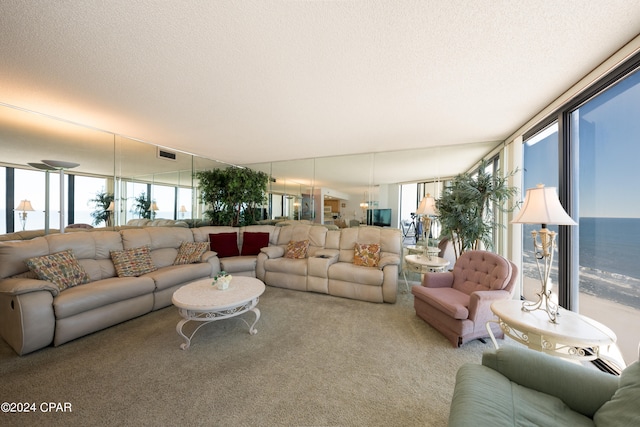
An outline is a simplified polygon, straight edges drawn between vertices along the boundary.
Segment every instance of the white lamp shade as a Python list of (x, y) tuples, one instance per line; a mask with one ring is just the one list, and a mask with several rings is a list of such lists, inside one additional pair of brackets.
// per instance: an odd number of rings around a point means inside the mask
[(527, 190), (524, 204), (516, 218), (511, 222), (515, 224), (537, 224), (560, 225), (578, 225), (566, 212), (560, 203), (555, 187), (546, 187), (539, 183), (536, 188), (532, 188)]
[(428, 193), (421, 201), (417, 210), (415, 214), (422, 215), (429, 215), (434, 216), (438, 213), (436, 213), (435, 199)]
[(27, 211), (34, 211), (30, 201), (25, 199), (26, 200), (21, 200), (19, 204), (16, 208), (15, 210), (24, 212)]
[[(186, 213), (187, 211), (186, 207), (184, 206), (186, 205), (181, 205), (180, 210), (178, 210), (182, 213)], [(295, 206), (295, 203), (294, 204)]]
[(157, 204), (155, 203), (157, 202), (152, 202), (151, 206), (150, 207), (151, 210), (154, 211), (158, 211), (159, 209)]
[(114, 201), (111, 201), (109, 205), (106, 210), (107, 211), (114, 211), (115, 208)]

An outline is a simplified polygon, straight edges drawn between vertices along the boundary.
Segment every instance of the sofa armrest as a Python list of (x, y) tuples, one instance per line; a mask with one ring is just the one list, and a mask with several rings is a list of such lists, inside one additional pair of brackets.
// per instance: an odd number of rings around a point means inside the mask
[(210, 259), (214, 257), (217, 257), (217, 252), (213, 251), (207, 251), (201, 256), (200, 261), (201, 262), (206, 262)]
[(382, 269), (388, 265), (400, 265), (400, 257), (396, 255), (387, 255), (382, 257), (381, 257), (379, 261), (379, 268)]
[(619, 377), (572, 363), (563, 359), (525, 348), (505, 346), (497, 350), (483, 352), (482, 364), (493, 369), (519, 385), (557, 397), (563, 401), (573, 410), (591, 418), (594, 414), (603, 404), (611, 399), (619, 385)]
[(24, 278), (8, 278), (6, 279), (0, 280), (0, 293), (11, 295), (18, 295), (32, 292), (43, 291), (43, 290), (51, 292), (52, 296), (57, 296), (60, 292), (58, 287), (54, 284), (48, 281), (36, 279)]
[(280, 258), (284, 256), (284, 248), (280, 246), (268, 246), (270, 247), (261, 248), (261, 253), (264, 253), (270, 259), (276, 258)]
[(436, 273), (430, 272), (425, 273), (423, 278), (422, 285), (429, 288), (448, 288), (452, 287), (454, 278), (453, 273), (449, 271), (449, 272)]

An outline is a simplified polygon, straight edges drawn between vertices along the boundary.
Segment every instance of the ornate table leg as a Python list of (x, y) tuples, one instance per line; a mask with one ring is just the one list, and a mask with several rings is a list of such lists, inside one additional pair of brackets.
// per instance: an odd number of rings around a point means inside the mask
[(183, 337), (185, 341), (185, 342), (180, 345), (180, 349), (184, 350), (188, 349), (190, 346), (190, 337), (188, 337), (183, 333), (182, 329), (184, 325), (185, 324), (190, 320), (188, 319), (183, 319), (177, 324), (176, 329), (177, 333)]
[(257, 329), (255, 329), (255, 326), (259, 319), (261, 314), (259, 309), (256, 307), (249, 309), (254, 312), (256, 316), (256, 318), (252, 325), (250, 325), (249, 332), (252, 336), (253, 335), (257, 334)]

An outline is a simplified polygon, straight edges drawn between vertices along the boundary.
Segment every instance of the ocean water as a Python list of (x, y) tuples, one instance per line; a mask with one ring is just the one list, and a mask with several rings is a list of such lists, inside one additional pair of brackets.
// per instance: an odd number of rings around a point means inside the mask
[[(579, 219), (579, 243), (580, 291), (592, 295), (632, 307), (640, 310), (640, 218), (592, 218), (584, 217)], [(537, 228), (533, 226), (525, 226), (525, 240), (523, 273), (529, 277), (539, 278), (532, 252), (527, 240), (530, 231)], [(552, 273), (552, 281), (557, 284), (557, 272), (555, 269)], [(558, 262), (553, 261), (556, 267)]]

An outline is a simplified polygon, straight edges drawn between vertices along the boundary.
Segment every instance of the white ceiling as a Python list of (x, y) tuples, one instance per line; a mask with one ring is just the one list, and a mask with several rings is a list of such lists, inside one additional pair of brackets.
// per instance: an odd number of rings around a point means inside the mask
[[(97, 1), (3, 0), (0, 5), (0, 102), (35, 111), (156, 144), (236, 164), (250, 164), (284, 160), (395, 151), (400, 153), (377, 156), (376, 169), (389, 173), (393, 183), (460, 172), (509, 135), (640, 32), (640, 2), (624, 0), (506, 1), (365, 0), (361, 1), (221, 1), (121, 0)], [(432, 150), (424, 159), (406, 150), (465, 144), (455, 157), (446, 149)]]

